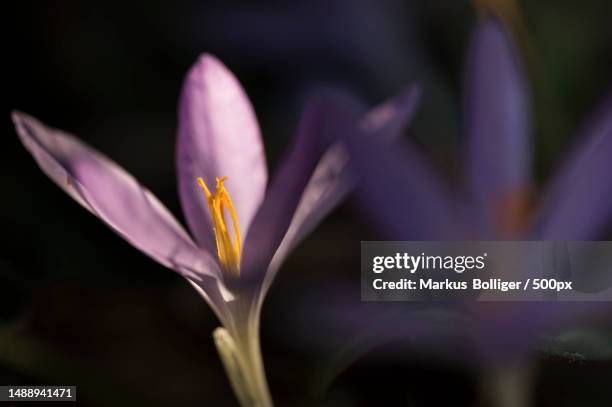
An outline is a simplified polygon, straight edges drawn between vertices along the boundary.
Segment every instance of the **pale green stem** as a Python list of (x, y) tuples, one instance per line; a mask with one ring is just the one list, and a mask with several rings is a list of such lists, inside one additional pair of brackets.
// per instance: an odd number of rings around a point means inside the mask
[(243, 320), (235, 320), (231, 330), (220, 327), (214, 331), (213, 336), (222, 361), (231, 384), (236, 396), (243, 407), (272, 407), (273, 405), (266, 379), (260, 347), (258, 315), (251, 315)]
[(496, 407), (527, 407), (531, 406), (532, 392), (533, 366), (528, 361), (520, 360), (507, 365), (493, 367), (490, 372), (487, 372), (487, 378), (484, 383), (484, 391), (490, 405)]

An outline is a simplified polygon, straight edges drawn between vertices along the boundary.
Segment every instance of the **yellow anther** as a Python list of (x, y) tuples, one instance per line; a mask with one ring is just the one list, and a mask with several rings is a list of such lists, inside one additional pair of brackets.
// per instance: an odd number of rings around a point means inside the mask
[[(213, 229), (215, 235), (218, 258), (225, 271), (232, 277), (239, 277), (240, 273), (241, 245), (241, 241), (237, 217), (234, 207), (228, 192), (224, 185), (228, 177), (216, 178), (216, 189), (212, 194), (201, 177), (196, 180), (203, 191), (210, 211)], [(226, 210), (229, 213), (232, 225), (233, 236), (232, 238), (225, 215)]]

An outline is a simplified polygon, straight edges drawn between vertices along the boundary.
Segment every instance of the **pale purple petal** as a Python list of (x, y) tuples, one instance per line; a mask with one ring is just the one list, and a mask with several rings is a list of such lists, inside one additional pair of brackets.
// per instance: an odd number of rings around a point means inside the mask
[(200, 245), (214, 252), (215, 242), (207, 206), (201, 190), (195, 181), (201, 176), (210, 188), (214, 188), (216, 177), (229, 177), (225, 185), (233, 201), (243, 236), (247, 233), (252, 220), (264, 197), (267, 181), (267, 166), (258, 123), (248, 98), (235, 76), (215, 57), (206, 54), (201, 56), (188, 73), (184, 83), (180, 101), (177, 146), (177, 164), (179, 191), (182, 206), (189, 226)]
[(611, 93), (578, 136), (578, 144), (555, 177), (545, 195), (533, 233), (535, 238), (546, 240), (591, 240), (599, 238), (604, 231), (610, 228), (612, 220), (612, 182), (610, 178), (610, 162), (612, 155), (612, 95)]
[[(287, 232), (279, 248), (274, 256), (266, 277), (266, 287), (270, 284), (277, 270), (291, 251), (332, 211), (343, 201), (356, 184), (348, 165), (349, 157), (344, 147), (339, 143), (335, 143), (326, 151), (316, 167), (313, 174), (306, 187)], [(362, 127), (367, 130), (364, 135), (382, 141), (387, 141), (399, 137), (414, 115), (420, 94), (420, 87), (412, 85), (396, 97), (391, 99), (369, 111), (361, 121)], [(353, 118), (357, 116), (357, 102), (349, 101), (344, 106), (355, 106), (355, 113), (342, 122), (338, 116), (337, 121), (339, 126), (343, 125), (347, 128), (339, 132), (342, 137), (354, 128)]]
[(472, 39), (467, 62), (465, 78), (465, 156), (467, 183), (471, 194), (486, 220), (491, 223), (501, 202), (509, 194), (524, 190), (530, 181), (531, 148), (529, 110), (527, 85), (517, 51), (508, 34), (497, 20), (489, 18), (479, 24)]
[(66, 133), (47, 127), (35, 119), (22, 113), (14, 112), (12, 117), (21, 141), (34, 158), (42, 170), (59, 186), (84, 207), (94, 214), (135, 247), (163, 265), (170, 268), (195, 281), (201, 280), (201, 275), (218, 276), (220, 272), (214, 260), (198, 248), (180, 225), (164, 206), (146, 189), (116, 164), (93, 149)]
[[(281, 163), (264, 201), (245, 240), (241, 271), (248, 281), (260, 281), (285, 236), (306, 188), (323, 153), (323, 145), (320, 141), (333, 139), (329, 134), (346, 131), (345, 123), (349, 120), (356, 124), (358, 116), (354, 114), (353, 108), (336, 102), (329, 97), (322, 96), (313, 99), (304, 113), (294, 141)], [(351, 119), (340, 119), (350, 117)]]

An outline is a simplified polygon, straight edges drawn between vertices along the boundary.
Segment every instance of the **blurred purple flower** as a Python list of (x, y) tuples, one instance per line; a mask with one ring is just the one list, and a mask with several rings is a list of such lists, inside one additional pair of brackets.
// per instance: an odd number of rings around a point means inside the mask
[[(480, 22), (472, 39), (468, 55), (465, 82), (464, 142), (465, 186), (463, 191), (451, 190), (416, 146), (407, 142), (401, 145), (376, 143), (370, 139), (348, 138), (350, 153), (358, 164), (355, 168), (362, 180), (364, 193), (359, 195), (387, 236), (398, 240), (457, 239), (499, 239), (586, 240), (600, 237), (612, 219), (612, 183), (603, 175), (610, 170), (609, 157), (612, 152), (612, 94), (578, 135), (579, 142), (550, 183), (539, 205), (531, 206), (529, 193), (532, 189), (530, 119), (528, 88), (514, 44), (501, 24), (493, 18), (487, 18)], [(395, 199), (388, 200), (391, 191)]]
[[(351, 136), (344, 139), (353, 163), (352, 167), (361, 181), (357, 196), (375, 226), (390, 240), (489, 240), (502, 239), (547, 240), (585, 240), (600, 237), (612, 219), (612, 183), (604, 174), (611, 172), (609, 158), (612, 154), (612, 97), (608, 98), (579, 135), (579, 144), (572, 152), (561, 170), (555, 175), (540, 204), (533, 209), (528, 198), (532, 182), (530, 167), (531, 161), (530, 118), (528, 88), (514, 44), (502, 25), (495, 18), (487, 17), (479, 22), (469, 48), (465, 81), (465, 181), (463, 190), (452, 190), (417, 146), (408, 142), (381, 143), (366, 137)], [(592, 307), (584, 304), (551, 303), (475, 303), (440, 308), (470, 317), (472, 324), (467, 325), (459, 319), (455, 326), (445, 321), (443, 329), (465, 333), (475, 345), (475, 350), (489, 360), (510, 357), (529, 348), (545, 328), (574, 319)], [(410, 337), (415, 331), (419, 337), (430, 338), (438, 331), (431, 322), (411, 316), (414, 308), (405, 304), (403, 313), (378, 330), (378, 342), (404, 335)], [(352, 329), (364, 330), (363, 319)], [(379, 304), (378, 311), (393, 307)], [(374, 307), (363, 303), (362, 308)], [(347, 313), (344, 322), (351, 318)]]
[[(353, 131), (362, 110), (350, 101), (328, 96), (313, 97), (302, 118), (293, 144), (281, 163), (277, 176), (268, 184), (267, 167), (258, 124), (249, 100), (236, 78), (221, 62), (211, 55), (203, 55), (187, 74), (178, 108), (177, 164), (178, 188), (183, 210), (194, 239), (151, 193), (115, 163), (67, 133), (48, 127), (26, 114), (14, 112), (12, 116), (21, 141), (47, 175), (73, 198), (143, 253), (186, 278), (213, 309), (224, 327), (214, 331), (215, 341), (235, 391), (242, 405), (270, 405), (271, 401), (267, 387), (259, 345), (259, 316), (264, 297), (279, 267), (290, 251), (348, 192), (352, 184), (347, 167), (347, 156), (338, 146), (325, 151), (319, 137), (330, 139), (333, 134)], [(417, 95), (416, 90), (412, 90), (375, 109), (361, 120), (369, 132), (388, 137), (399, 132), (398, 128), (410, 117)]]

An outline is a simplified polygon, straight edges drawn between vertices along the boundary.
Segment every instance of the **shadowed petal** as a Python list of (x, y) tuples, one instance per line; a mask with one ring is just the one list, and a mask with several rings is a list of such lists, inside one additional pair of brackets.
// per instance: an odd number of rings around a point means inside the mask
[(578, 136), (578, 146), (573, 150), (561, 169), (553, 180), (545, 196), (533, 234), (536, 238), (546, 240), (590, 240), (599, 238), (612, 221), (612, 183), (610, 179), (610, 160), (612, 156), (612, 95), (611, 93)]
[(328, 134), (345, 131), (344, 121), (341, 117), (353, 117), (352, 122), (355, 123), (357, 117), (346, 104), (335, 102), (332, 97), (320, 96), (312, 100), (307, 107), (300, 124), (293, 144), (289, 149), (279, 167), (264, 201), (254, 220), (245, 241), (241, 271), (249, 282), (260, 282), (287, 231), (306, 188), (322, 155), (323, 146), (322, 139), (333, 139)]
[[(344, 147), (337, 142), (327, 150), (317, 165), (311, 178), (301, 198), (290, 225), (284, 238), (273, 258), (266, 277), (266, 289), (272, 281), (276, 272), (287, 256), (299, 243), (306, 236), (335, 208), (341, 203), (356, 184), (348, 165), (349, 157)], [(399, 137), (414, 115), (420, 94), (420, 88), (416, 86), (411, 86), (402, 93), (368, 112), (362, 120), (362, 126), (367, 130), (364, 135), (382, 141), (386, 141)], [(354, 127), (354, 117), (357, 117), (358, 103), (354, 101), (348, 101), (345, 106), (355, 106), (355, 113), (341, 122), (341, 118), (337, 116), (338, 125), (347, 127), (338, 133), (341, 138)]]
[(367, 131), (376, 135), (380, 141), (388, 141), (399, 137), (405, 129), (410, 123), (415, 113), (422, 94), (422, 90), (420, 85), (414, 84), (405, 88), (401, 93), (370, 110), (365, 116), (362, 121), (363, 128)]
[(45, 173), (74, 199), (104, 222), (134, 246), (158, 262), (195, 281), (201, 280), (201, 275), (219, 276), (219, 272), (215, 262), (210, 256), (200, 250), (164, 206), (146, 189), (116, 164), (72, 136), (63, 132), (47, 127), (32, 117), (14, 111), (12, 117), (21, 141)]
[(495, 210), (508, 193), (523, 190), (530, 181), (530, 171), (531, 153), (529, 127), (529, 111), (527, 86), (515, 47), (507, 33), (499, 22), (491, 17), (480, 23), (472, 39), (467, 62), (465, 78), (465, 156), (467, 183), (480, 211), (490, 223), (495, 214)]
[[(307, 186), (291, 226), (299, 228), (295, 237), (296, 243), (312, 230), (346, 195), (354, 187), (354, 181), (348, 165), (349, 158), (345, 149), (339, 144), (334, 144), (327, 150), (318, 164), (312, 177)], [(414, 115), (421, 93), (420, 86), (413, 85), (407, 88), (404, 92), (369, 111), (361, 121), (361, 127), (366, 131), (362, 134), (367, 137), (371, 137), (380, 142), (388, 142), (401, 136), (403, 131), (408, 125)], [(343, 137), (354, 127), (353, 117), (358, 113), (355, 107), (355, 113), (342, 122), (340, 117), (336, 118), (338, 125), (346, 127), (336, 135)], [(357, 107), (357, 103), (347, 103), (346, 106), (353, 105)]]
[(196, 183), (197, 177), (202, 177), (209, 186), (214, 186), (216, 177), (228, 176), (225, 185), (233, 200), (242, 234), (246, 234), (256, 211), (263, 199), (267, 182), (267, 171), (264, 151), (255, 114), (247, 96), (236, 78), (224, 65), (213, 56), (204, 54), (199, 59), (186, 76), (180, 100), (177, 147), (177, 163), (179, 192), (183, 209), (188, 223), (198, 242), (212, 252), (216, 250), (209, 212), (201, 190)]
[(381, 143), (370, 137), (359, 136), (347, 138), (347, 144), (352, 163), (351, 167), (358, 178), (357, 198), (368, 213), (369, 218), (385, 237), (391, 240), (453, 240), (463, 237), (458, 234), (459, 216), (457, 203), (452, 201), (449, 191), (427, 159), (417, 147), (409, 143)]

